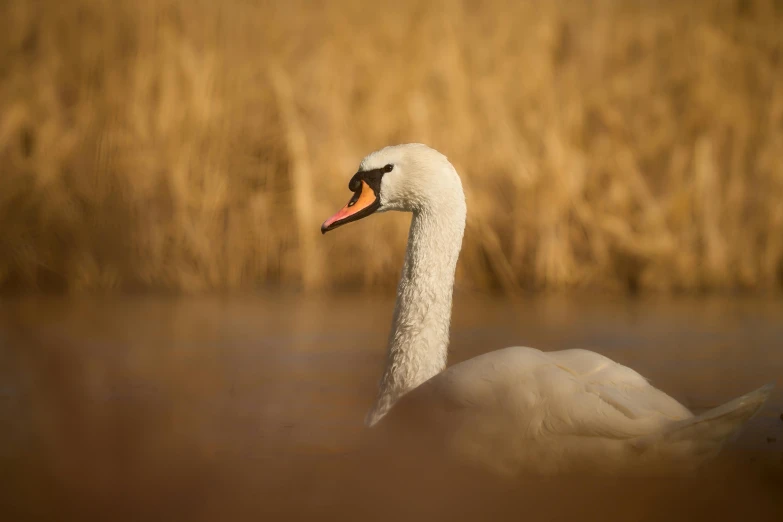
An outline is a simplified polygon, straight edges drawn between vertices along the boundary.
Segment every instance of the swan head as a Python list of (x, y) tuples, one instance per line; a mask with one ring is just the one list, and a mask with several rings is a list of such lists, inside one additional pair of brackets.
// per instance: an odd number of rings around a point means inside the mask
[(458, 174), (445, 155), (423, 144), (413, 143), (385, 147), (366, 156), (361, 162), (358, 170), (351, 179), (348, 186), (353, 195), (346, 206), (324, 222), (321, 229), (323, 233), (378, 212), (383, 212), (391, 210), (410, 212), (433, 210), (443, 207), (465, 208), (464, 195)]

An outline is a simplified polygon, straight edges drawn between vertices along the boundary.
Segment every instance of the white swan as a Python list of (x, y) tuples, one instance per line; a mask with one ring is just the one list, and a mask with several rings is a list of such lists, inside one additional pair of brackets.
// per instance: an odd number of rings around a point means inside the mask
[(575, 349), (548, 353), (525, 347), (511, 347), (488, 353), (446, 368), (454, 276), (466, 219), (466, 204), (459, 176), (445, 156), (421, 143), (386, 147), (365, 157), (348, 185), (354, 195), (345, 207), (322, 224), (322, 233), (372, 214), (394, 209), (413, 213), (388, 346), (388, 357), (375, 403), (365, 422), (371, 427), (391, 412), (381, 426), (395, 418), (406, 418), (408, 428), (416, 427), (451, 453), (503, 474), (526, 472), (545, 474), (580, 471), (618, 473), (643, 470), (692, 469), (719, 453), (720, 448), (761, 408), (774, 387), (770, 384), (696, 417), (686, 407), (653, 386), (637, 372), (594, 352)]

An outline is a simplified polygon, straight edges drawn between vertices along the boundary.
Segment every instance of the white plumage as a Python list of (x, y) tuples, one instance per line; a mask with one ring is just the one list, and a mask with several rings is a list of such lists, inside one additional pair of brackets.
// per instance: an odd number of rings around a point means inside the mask
[(446, 368), (454, 275), (465, 225), (466, 203), (458, 174), (444, 155), (420, 143), (383, 148), (364, 158), (359, 172), (393, 166), (381, 179), (378, 211), (397, 210), (413, 213), (406, 255), (397, 294), (386, 365), (375, 404), (366, 419), (369, 426), (399, 423), (407, 430), (415, 430), (456, 456), (503, 474), (533, 473), (546, 474), (566, 472), (629, 473), (693, 469), (716, 455), (720, 450), (764, 404), (772, 388), (771, 384), (698, 416), (652, 385), (638, 373), (599, 354), (583, 350), (546, 352), (524, 347), (512, 347), (490, 352)]

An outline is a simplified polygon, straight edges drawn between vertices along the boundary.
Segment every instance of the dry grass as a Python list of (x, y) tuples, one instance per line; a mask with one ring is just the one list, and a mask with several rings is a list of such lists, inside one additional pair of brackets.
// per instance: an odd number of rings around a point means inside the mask
[(321, 239), (319, 223), (348, 199), (346, 184), (364, 154), (391, 142), (424, 141), (448, 154), (458, 168), (468, 190), (470, 220), (458, 276), (462, 287), (501, 289), (587, 287), (661, 292), (741, 288), (767, 292), (783, 286), (783, 6), (778, 0), (478, 2), (286, 2), (179, 0), (13, 0), (0, 4), (0, 282), (4, 289), (96, 290), (150, 288), (190, 291), (249, 288), (268, 283), (301, 284), (304, 288), (394, 285), (401, 262), (407, 219), (382, 215)]

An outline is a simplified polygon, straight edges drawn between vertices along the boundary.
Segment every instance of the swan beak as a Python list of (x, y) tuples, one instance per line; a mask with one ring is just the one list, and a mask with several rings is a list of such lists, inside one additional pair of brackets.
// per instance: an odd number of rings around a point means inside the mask
[(361, 181), (360, 186), (346, 206), (324, 222), (320, 228), (323, 234), (345, 224), (361, 219), (374, 213), (380, 206), (380, 200), (375, 192), (365, 181)]

